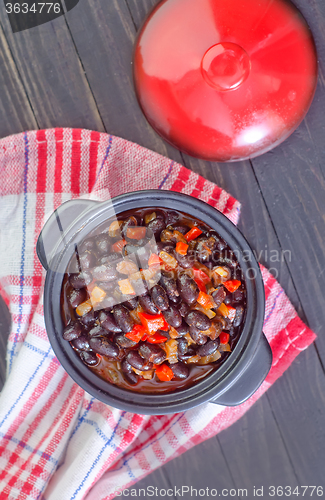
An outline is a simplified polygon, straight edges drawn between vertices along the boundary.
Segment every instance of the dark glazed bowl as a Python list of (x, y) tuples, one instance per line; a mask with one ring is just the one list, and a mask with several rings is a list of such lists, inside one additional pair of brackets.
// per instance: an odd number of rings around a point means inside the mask
[[(42, 230), (37, 243), (37, 254), (43, 266), (47, 271), (44, 294), (44, 310), (46, 329), (52, 348), (63, 367), (79, 386), (102, 402), (123, 410), (141, 414), (164, 414), (184, 411), (209, 401), (215, 403), (228, 406), (239, 405), (251, 396), (259, 387), (269, 371), (272, 360), (271, 349), (262, 331), (265, 305), (264, 288), (259, 266), (249, 245), (239, 230), (221, 213), (207, 204), (192, 197), (174, 192), (154, 190), (148, 190), (124, 194), (106, 202), (98, 202), (87, 200), (72, 200), (61, 205), (52, 215)], [(128, 210), (149, 207), (160, 207), (178, 210), (200, 219), (221, 235), (235, 253), (246, 280), (247, 306), (245, 321), (238, 341), (232, 353), (219, 368), (193, 386), (183, 390), (159, 395), (145, 394), (129, 391), (113, 385), (102, 379), (86, 367), (67, 341), (62, 338), (63, 324), (61, 317), (60, 301), (61, 289), (65, 271), (76, 246), (95, 228), (109, 218)]]

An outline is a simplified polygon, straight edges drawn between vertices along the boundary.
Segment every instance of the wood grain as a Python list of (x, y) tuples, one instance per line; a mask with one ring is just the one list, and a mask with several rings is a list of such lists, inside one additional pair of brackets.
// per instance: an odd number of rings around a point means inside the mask
[[(38, 124), (39, 128), (47, 128), (57, 126), (83, 127), (98, 130), (103, 130), (103, 126), (93, 97), (80, 61), (67, 27), (64, 17), (59, 18), (46, 24), (18, 33), (13, 34), (6, 16), (4, 3), (0, 4), (0, 18), (11, 53)], [(28, 128), (35, 128), (35, 124), (30, 124)]]
[[(324, 228), (325, 110), (324, 83), (325, 40), (324, 30), (325, 3), (320, 0), (296, 0), (313, 30), (320, 59), (319, 83), (314, 102), (305, 120), (295, 133), (281, 146), (252, 162), (221, 164), (200, 161), (182, 154), (164, 142), (148, 125), (137, 103), (132, 80), (132, 53), (136, 32), (156, 0), (82, 0), (65, 17), (31, 30), (13, 35), (4, 12), (4, 6), (0, 4), (0, 20), (5, 33), (0, 31), (0, 82), (2, 90), (0, 98), (0, 136), (18, 132), (26, 128), (68, 126), (104, 130), (131, 140), (180, 162), (227, 190), (242, 202), (240, 227), (263, 264), (271, 268), (303, 318), (321, 334), (324, 327)], [(317, 341), (318, 354), (314, 347), (301, 354), (287, 371), (241, 420), (215, 438), (204, 443), (164, 466), (137, 484), (137, 489), (150, 485), (166, 488), (172, 485), (188, 484), (198, 488), (207, 485), (213, 486), (216, 478), (218, 488), (247, 488), (251, 492), (253, 485), (264, 485), (322, 484), (325, 442), (324, 429), (324, 371), (317, 353), (324, 362), (325, 341), (320, 337)], [(5, 320), (0, 326), (0, 373), (4, 371)], [(275, 263), (270, 260), (270, 250), (278, 251), (280, 258)], [(291, 251), (291, 258), (281, 259), (283, 250)], [(0, 319), (7, 313), (0, 311)]]

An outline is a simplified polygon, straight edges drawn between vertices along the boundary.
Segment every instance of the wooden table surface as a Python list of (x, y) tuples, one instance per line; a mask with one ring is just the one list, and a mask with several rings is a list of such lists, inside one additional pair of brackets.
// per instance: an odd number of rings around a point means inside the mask
[[(324, 85), (325, 39), (325, 0), (294, 0), (313, 30), (319, 57), (319, 80), (315, 98), (305, 120), (288, 140), (272, 151), (254, 160), (228, 164), (209, 163), (191, 158), (168, 146), (155, 134), (142, 115), (135, 97), (132, 80), (132, 51), (136, 33), (146, 14), (157, 1), (153, 0), (80, 0), (79, 4), (64, 16), (36, 28), (13, 34), (2, 2), (0, 6), (0, 137), (30, 129), (62, 126), (87, 128), (111, 133), (136, 142), (175, 160), (223, 187), (242, 202), (240, 227), (264, 265), (271, 268), (299, 312), (300, 317), (319, 335), (315, 344), (301, 353), (288, 370), (240, 421), (225, 431), (164, 466), (137, 484), (136, 489), (150, 485), (158, 488), (187, 485), (197, 488), (248, 488), (247, 498), (253, 498), (253, 487), (284, 486), (288, 485), (325, 486), (325, 371), (325, 259), (324, 255), (325, 215), (325, 93)], [(4, 380), (4, 351), (9, 318), (2, 303), (0, 354), (1, 380)], [(287, 251), (279, 262), (270, 262), (270, 250)], [(244, 498), (240, 492), (232, 498)], [(262, 498), (269, 498), (267, 490)], [(304, 496), (310, 497), (310, 489)]]

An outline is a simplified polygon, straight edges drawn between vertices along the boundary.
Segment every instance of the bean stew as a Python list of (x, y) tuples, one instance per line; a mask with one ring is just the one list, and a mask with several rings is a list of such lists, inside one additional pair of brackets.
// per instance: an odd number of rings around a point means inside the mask
[(129, 390), (150, 394), (165, 393), (189, 387), (218, 368), (228, 357), (238, 341), (245, 318), (246, 302), (245, 280), (235, 255), (220, 235), (201, 221), (179, 211), (156, 208), (145, 208), (122, 213), (116, 219), (107, 221), (90, 234), (77, 246), (64, 277), (61, 296), (61, 309), (64, 326), (63, 337), (87, 367), (108, 382)]

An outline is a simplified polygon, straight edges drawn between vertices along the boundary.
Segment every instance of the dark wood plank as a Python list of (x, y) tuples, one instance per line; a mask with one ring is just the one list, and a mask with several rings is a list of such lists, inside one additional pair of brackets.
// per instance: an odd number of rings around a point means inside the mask
[(2, 137), (28, 129), (33, 129), (37, 128), (37, 123), (26, 95), (18, 72), (11, 55), (10, 50), (4, 35), (2, 27), (0, 25), (0, 43), (1, 47), (0, 58), (0, 86), (1, 90), (0, 109), (0, 137)]
[[(169, 462), (156, 471), (137, 483), (135, 487), (138, 491), (142, 488), (157, 487), (158, 491), (162, 488), (171, 488), (174, 493), (170, 498), (178, 499), (181, 498), (191, 498), (191, 487), (193, 488), (192, 495), (195, 499), (195, 490), (206, 489), (207, 488), (220, 490), (224, 488), (235, 488), (235, 482), (233, 476), (234, 471), (226, 461), (217, 438), (213, 438), (196, 446), (180, 457), (178, 457)], [(238, 494), (232, 498), (239, 499)], [(184, 488), (182, 497), (182, 486)], [(156, 498), (163, 497), (158, 495)], [(188, 487), (189, 491), (185, 488)]]
[[(272, 485), (289, 485), (294, 486), (297, 482), (297, 478), (277, 424), (275, 420), (267, 397), (263, 396), (240, 420), (220, 434), (218, 438), (227, 461), (233, 473), (236, 488), (246, 488), (248, 492), (247, 498), (253, 498), (254, 487), (267, 489)], [(269, 497), (266, 493), (264, 498)]]
[(325, 284), (325, 245), (324, 241), (325, 227), (325, 199), (324, 195), (325, 181), (318, 162), (325, 160), (325, 154), (319, 158), (308, 137), (303, 123), (295, 134), (273, 153), (269, 153), (253, 161), (254, 166), (261, 189), (276, 232), (282, 247), (290, 250), (291, 256), (287, 263), (309, 324), (319, 335), (317, 342), (321, 357), (325, 362), (325, 338), (321, 335), (325, 332), (324, 317)]
[[(177, 161), (181, 161), (180, 153), (172, 147), (165, 144), (152, 129), (145, 119), (138, 105), (133, 87), (132, 66), (132, 54), (135, 37), (135, 28), (125, 1), (115, 0), (109, 2), (102, 0), (82, 0), (74, 10), (67, 14), (67, 22), (79, 54), (104, 124), (108, 132), (138, 143), (160, 153), (168, 156)], [(91, 33), (91, 41), (84, 36), (85, 32)]]
[[(62, 17), (38, 27), (18, 33), (13, 34), (5, 12), (5, 3), (0, 4), (0, 21), (22, 82), (29, 99), (39, 127), (44, 128), (56, 126), (84, 127), (102, 131), (103, 127), (96, 105), (65, 21)], [(35, 125), (30, 124), (28, 128), (34, 128)], [(14, 108), (20, 103), (14, 103)]]
[[(317, 353), (311, 348), (301, 353), (286, 373), (269, 390), (267, 395), (286, 446), (297, 477), (302, 485), (321, 485), (325, 487), (324, 474), (325, 452), (325, 432), (324, 428), (325, 414), (325, 381), (324, 372), (317, 358)], [(281, 390), (278, 389), (281, 382)]]

